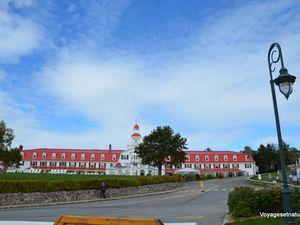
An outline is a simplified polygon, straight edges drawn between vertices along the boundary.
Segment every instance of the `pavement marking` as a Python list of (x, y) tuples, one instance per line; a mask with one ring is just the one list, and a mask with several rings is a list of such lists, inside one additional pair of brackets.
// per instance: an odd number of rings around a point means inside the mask
[[(231, 190), (230, 191), (234, 190), (233, 188), (229, 189), (230, 188), (207, 188), (209, 189), (204, 189), (204, 191), (197, 189), (192, 189), (180, 190), (176, 192), (179, 193), (192, 193), (203, 192), (201, 193), (206, 192), (212, 192), (223, 191), (227, 191)], [(257, 188), (256, 190), (258, 190)]]
[(181, 220), (190, 220), (199, 219), (203, 219), (204, 217), (205, 216), (197, 215), (191, 215), (187, 216), (176, 216), (176, 219)]

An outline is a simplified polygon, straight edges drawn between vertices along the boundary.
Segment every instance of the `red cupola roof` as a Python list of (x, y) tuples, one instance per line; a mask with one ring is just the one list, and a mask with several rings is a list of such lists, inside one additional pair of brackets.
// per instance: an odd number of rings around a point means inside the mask
[(135, 137), (140, 137), (142, 136), (138, 133), (134, 133), (130, 136)]
[(135, 124), (133, 128), (135, 130), (139, 130), (139, 128), (138, 124)]

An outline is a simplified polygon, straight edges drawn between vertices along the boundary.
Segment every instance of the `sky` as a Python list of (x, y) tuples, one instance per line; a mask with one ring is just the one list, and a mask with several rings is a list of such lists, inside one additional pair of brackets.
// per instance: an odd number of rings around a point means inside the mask
[[(24, 145), (24, 149), (37, 148), (72, 148), (105, 149), (111, 144), (113, 149), (126, 149), (135, 123), (139, 123), (141, 135), (147, 135), (158, 126), (170, 125), (175, 132), (186, 138), (189, 150), (201, 150), (205, 149), (241, 151), (246, 145), (256, 150), (260, 144), (277, 143), (277, 139), (268, 66), (268, 52), (272, 43), (277, 42), (281, 45), (285, 65), (291, 75), (299, 76), (294, 84), (294, 91), (288, 100), (276, 89), (283, 140), (293, 147), (300, 148), (300, 12), (300, 2), (296, 0), (250, 0), (103, 0), (0, 0), (0, 120), (6, 121), (7, 127), (14, 129), (15, 138), (12, 146)], [(277, 77), (279, 64), (272, 76)]]

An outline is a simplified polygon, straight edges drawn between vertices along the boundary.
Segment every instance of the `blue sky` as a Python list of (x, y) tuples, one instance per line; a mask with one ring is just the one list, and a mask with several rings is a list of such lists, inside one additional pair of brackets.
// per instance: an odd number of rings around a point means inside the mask
[[(208, 147), (218, 150), (241, 150), (247, 145), (255, 149), (261, 144), (277, 143), (267, 61), (268, 49), (273, 42), (279, 42), (282, 48), (285, 65), (290, 73), (299, 77), (300, 71), (300, 2), (296, 0), (268, 1), (172, 0), (120, 0), (116, 1), (76, 0), (37, 1), (31, 0), (1, 0), (0, 8), (0, 119), (5, 121), (15, 132), (14, 146), (21, 144), (26, 148), (52, 147), (75, 148), (107, 148), (110, 143), (114, 149), (125, 149), (130, 137), (135, 120), (140, 125), (141, 135), (146, 135), (158, 126), (169, 125), (177, 132), (188, 139), (189, 149), (200, 150)], [(294, 91), (288, 101), (277, 91), (283, 139), (292, 146), (300, 148), (300, 85), (298, 79), (294, 85)]]

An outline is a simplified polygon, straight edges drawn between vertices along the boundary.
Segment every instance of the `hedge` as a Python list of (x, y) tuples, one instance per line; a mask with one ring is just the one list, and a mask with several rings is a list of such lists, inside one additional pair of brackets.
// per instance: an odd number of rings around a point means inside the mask
[(174, 182), (179, 182), (181, 179), (180, 175), (173, 175), (171, 176), (151, 176), (139, 177), (135, 179), (101, 179), (79, 180), (62, 180), (52, 181), (54, 180), (46, 181), (37, 180), (17, 181), (0, 181), (0, 192), (3, 193), (33, 192), (43, 192), (62, 191), (79, 190), (98, 189), (103, 181), (105, 182), (108, 188), (120, 188), (124, 187), (146, 185), (163, 183)]
[[(259, 212), (264, 212), (268, 213), (272, 212), (274, 213), (279, 212), (283, 212), (282, 203), (282, 189), (278, 188), (267, 189), (259, 190), (255, 191), (252, 187), (238, 187), (233, 190), (229, 195), (227, 204), (228, 204), (230, 214), (234, 217), (244, 217), (259, 216)], [(299, 189), (296, 189), (291, 192), (292, 198), (293, 208), (294, 212), (300, 212), (300, 193)]]

